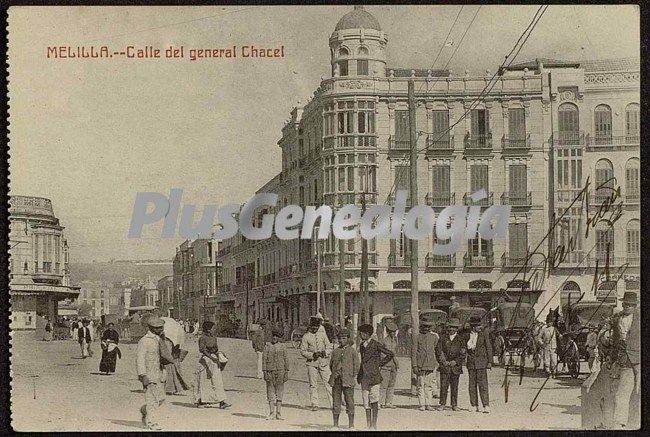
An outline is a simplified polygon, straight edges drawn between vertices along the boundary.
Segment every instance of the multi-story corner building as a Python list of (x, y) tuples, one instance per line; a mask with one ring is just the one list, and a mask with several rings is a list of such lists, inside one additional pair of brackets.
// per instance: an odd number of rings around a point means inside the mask
[[(279, 194), (278, 206), (259, 211), (259, 215), (276, 212), (288, 204), (340, 206), (365, 200), (368, 205), (394, 204), (396, 190), (408, 190), (410, 180), (408, 81), (415, 81), (418, 197), (408, 204), (427, 204), (437, 212), (450, 205), (480, 206), (483, 212), (492, 205), (511, 205), (507, 239), (486, 240), (479, 236), (464, 241), (456, 255), (434, 256), (435, 233), (418, 243), (420, 307), (448, 309), (452, 294), (464, 305), (492, 306), (501, 299), (517, 299), (534, 304), (538, 311), (556, 307), (572, 293), (585, 290), (587, 301), (603, 295), (589, 290), (593, 281), (595, 261), (610, 257), (612, 272), (615, 264), (631, 260), (627, 273), (638, 272), (639, 246), (639, 66), (633, 60), (574, 62), (538, 60), (482, 75), (390, 66), (387, 55), (388, 38), (375, 18), (360, 6), (342, 17), (329, 37), (331, 77), (324, 79), (306, 104), (293, 108), (278, 143), (282, 150), (282, 171), (257, 191)], [(237, 317), (252, 322), (260, 318), (301, 323), (316, 312), (316, 276), (315, 241), (297, 239), (250, 241), (239, 235), (224, 241), (217, 259), (223, 263), (224, 291), (233, 292)], [(410, 306), (410, 256), (407, 238), (369, 240), (370, 309), (374, 317), (406, 311)], [(339, 243), (343, 245), (346, 292), (345, 314), (361, 313), (360, 289), (361, 239), (338, 241), (332, 236), (322, 243), (322, 284), (325, 316), (338, 320)], [(610, 230), (597, 228), (584, 238), (588, 217), (619, 184), (623, 215)], [(571, 202), (590, 177), (583, 207)], [(488, 196), (474, 203), (469, 195), (483, 188)], [(555, 253), (565, 247), (570, 254), (560, 258)], [(628, 281), (624, 287), (638, 287), (638, 279)], [(606, 287), (612, 287), (612, 278), (603, 276)], [(586, 257), (576, 274), (570, 270)], [(568, 206), (573, 208), (554, 224)]]
[(67, 299), (75, 299), (79, 293), (79, 287), (71, 286), (69, 276), (68, 245), (63, 233), (64, 227), (60, 225), (59, 220), (54, 214), (51, 201), (42, 197), (19, 196), (10, 196), (9, 218), (10, 222), (9, 237), (10, 273), (11, 329), (36, 329), (36, 316), (47, 317), (52, 321), (57, 317), (58, 302)]
[(85, 307), (89, 306), (89, 316), (94, 317), (99, 317), (106, 314), (110, 314), (110, 287), (101, 281), (79, 281), (80, 292), (77, 301), (77, 307), (81, 310)]
[(160, 309), (162, 314), (166, 316), (170, 315), (174, 309), (175, 306), (173, 298), (174, 298), (173, 291), (173, 281), (171, 275), (168, 275), (161, 278), (157, 281), (158, 298), (158, 302), (156, 304)]
[(209, 305), (208, 301), (210, 297), (214, 295), (216, 290), (216, 268), (215, 255), (216, 245), (212, 239), (198, 239), (191, 241), (187, 240), (178, 247), (173, 262), (172, 288), (174, 294), (173, 298), (179, 313), (174, 312), (175, 316), (184, 319), (197, 320), (202, 321)]

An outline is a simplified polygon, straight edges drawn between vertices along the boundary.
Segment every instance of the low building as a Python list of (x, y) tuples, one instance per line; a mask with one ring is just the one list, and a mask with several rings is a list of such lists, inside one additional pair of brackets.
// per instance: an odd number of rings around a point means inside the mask
[(172, 287), (174, 294), (173, 300), (178, 305), (178, 311), (173, 313), (178, 317), (185, 320), (202, 321), (208, 310), (208, 300), (216, 292), (217, 265), (215, 261), (215, 251), (217, 246), (213, 239), (197, 239), (192, 241), (187, 240), (177, 248), (173, 263)]
[(36, 329), (37, 316), (46, 317), (54, 321), (58, 313), (58, 302), (68, 299), (76, 299), (79, 294), (79, 287), (70, 285), (69, 272), (68, 245), (58, 218), (54, 214), (51, 201), (47, 198), (24, 196), (11, 196), (9, 211), (9, 249), (10, 279), (9, 286), (11, 309), (11, 330)]
[(80, 293), (77, 299), (77, 307), (80, 309), (89, 306), (90, 312), (88, 316), (96, 318), (110, 313), (110, 304), (109, 285), (99, 281), (82, 281), (79, 283), (80, 289)]

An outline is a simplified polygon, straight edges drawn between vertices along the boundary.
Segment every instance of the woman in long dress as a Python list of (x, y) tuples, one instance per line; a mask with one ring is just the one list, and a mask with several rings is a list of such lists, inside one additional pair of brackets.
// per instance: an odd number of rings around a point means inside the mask
[(198, 407), (212, 407), (227, 408), (231, 406), (226, 400), (226, 396), (223, 384), (221, 369), (220, 370), (218, 352), (219, 352), (216, 334), (216, 325), (210, 321), (206, 321), (203, 325), (203, 333), (198, 341), (200, 357), (197, 367), (197, 383), (195, 389), (195, 405)]
[(182, 391), (189, 389), (189, 385), (185, 380), (181, 372), (181, 363), (187, 353), (183, 354), (180, 345), (174, 345), (172, 341), (168, 338), (165, 338), (165, 342), (173, 358), (173, 362), (165, 365), (167, 376), (165, 384), (165, 393), (171, 395), (181, 394)]
[(117, 346), (119, 343), (119, 335), (115, 329), (113, 323), (109, 323), (101, 338), (102, 355), (99, 367), (99, 371), (108, 374), (115, 372), (117, 357), (121, 358), (121, 352)]

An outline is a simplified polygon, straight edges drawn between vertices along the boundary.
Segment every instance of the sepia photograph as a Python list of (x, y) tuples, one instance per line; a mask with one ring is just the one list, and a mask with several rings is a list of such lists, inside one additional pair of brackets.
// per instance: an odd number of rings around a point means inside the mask
[(641, 179), (641, 13), (639, 5), (552, 4), (338, 5), (239, 5), (220, 6), (11, 6), (8, 11), (8, 86), (9, 188), (10, 413), (12, 430), (25, 432), (252, 431), (433, 431), (638, 430), (641, 426)]

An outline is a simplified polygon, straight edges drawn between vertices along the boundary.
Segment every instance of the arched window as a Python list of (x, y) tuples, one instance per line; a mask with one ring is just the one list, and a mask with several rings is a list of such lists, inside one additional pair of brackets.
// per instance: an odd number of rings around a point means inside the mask
[(617, 298), (617, 281), (613, 281), (605, 281), (599, 284), (597, 291), (596, 300), (607, 303), (615, 303)]
[(595, 256), (600, 266), (605, 266), (608, 261), (611, 266), (615, 251), (614, 234), (613, 228), (608, 224), (600, 221), (596, 227), (595, 234), (596, 243), (595, 248)]
[(563, 145), (578, 145), (580, 140), (579, 129), (579, 112), (576, 105), (569, 103), (562, 103), (558, 109), (558, 144)]
[(469, 283), (469, 288), (472, 289), (490, 289), (492, 288), (492, 284), (490, 281), (482, 280), (474, 280)]
[(439, 280), (431, 282), (431, 289), (452, 289), (454, 288), (454, 284), (452, 281), (444, 280)]
[(640, 108), (638, 103), (632, 103), (626, 106), (626, 142), (639, 144), (640, 120)]
[(640, 196), (640, 163), (638, 158), (632, 158), (627, 161), (625, 170), (625, 174), (626, 192), (625, 190), (626, 201), (629, 203), (638, 203)]
[(347, 48), (345, 47), (340, 47), (338, 53), (339, 57), (344, 56), (349, 56), (349, 52)]
[(531, 288), (530, 287), (530, 282), (526, 280), (516, 279), (508, 282), (507, 283), (506, 287), (509, 289), (517, 289), (522, 290)]
[(360, 46), (358, 50), (358, 54), (362, 56), (368, 56), (369, 52), (367, 48), (363, 46)]
[(633, 219), (628, 222), (626, 229), (626, 261), (629, 265), (634, 266), (638, 266), (640, 261), (640, 223), (638, 219)]
[(609, 188), (613, 189), (615, 181), (614, 178), (613, 166), (610, 160), (605, 159), (601, 159), (596, 163), (595, 172), (595, 188), (600, 191), (602, 189), (601, 195), (608, 196), (612, 194)]
[(595, 109), (594, 113), (595, 129), (595, 134), (594, 143), (598, 145), (611, 145), (612, 141), (612, 115), (611, 108), (606, 105), (598, 105)]
[(407, 280), (401, 280), (393, 283), (393, 289), (410, 289), (411, 287), (411, 281)]

